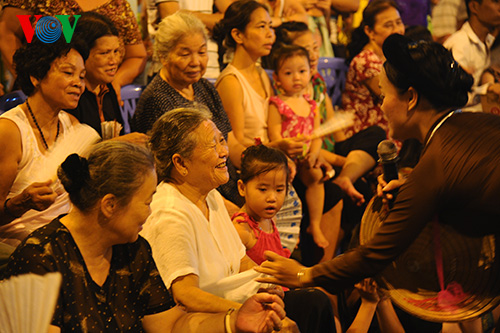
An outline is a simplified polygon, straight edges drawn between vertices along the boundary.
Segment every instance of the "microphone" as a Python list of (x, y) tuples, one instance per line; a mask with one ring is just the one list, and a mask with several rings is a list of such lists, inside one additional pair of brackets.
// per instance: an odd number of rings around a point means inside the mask
[[(399, 159), (396, 145), (390, 140), (384, 140), (379, 143), (377, 148), (377, 152), (379, 156), (379, 160), (378, 162), (382, 165), (384, 174), (383, 179), (388, 183), (392, 180), (399, 179), (397, 163)], [(389, 208), (392, 208), (398, 190), (396, 189), (389, 192), (393, 195), (393, 199), (389, 200)]]

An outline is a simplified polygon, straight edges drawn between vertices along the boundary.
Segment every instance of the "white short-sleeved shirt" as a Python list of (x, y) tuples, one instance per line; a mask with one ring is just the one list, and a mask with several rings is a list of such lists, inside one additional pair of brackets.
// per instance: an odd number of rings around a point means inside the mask
[(166, 287), (171, 288), (172, 283), (176, 278), (192, 274), (199, 276), (199, 286), (203, 290), (205, 286), (212, 285), (221, 279), (238, 273), (240, 268), (240, 261), (245, 255), (245, 249), (231, 221), (221, 196), (216, 190), (212, 190), (207, 196), (206, 201), (209, 208), (209, 220), (207, 220), (199, 208), (182, 194), (172, 185), (162, 182), (158, 186), (151, 205), (152, 213), (145, 224), (141, 235), (147, 239), (153, 249), (153, 256)]
[(469, 22), (465, 22), (461, 29), (453, 34), (445, 41), (444, 45), (447, 49), (451, 50), (454, 58), (460, 65), (474, 77), (474, 82), (467, 106), (464, 110), (471, 111), (483, 111), (480, 102), (476, 96), (486, 94), (487, 90), (487, 85), (479, 86), (480, 80), (482, 73), (490, 66), (490, 59), (489, 50), (494, 41), (494, 37), (488, 33), (484, 44), (472, 29)]

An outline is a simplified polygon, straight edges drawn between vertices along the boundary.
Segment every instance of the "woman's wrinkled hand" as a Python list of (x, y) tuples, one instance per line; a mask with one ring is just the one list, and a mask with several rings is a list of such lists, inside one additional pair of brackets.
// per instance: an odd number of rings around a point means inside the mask
[(39, 211), (42, 211), (50, 207), (55, 201), (58, 195), (54, 191), (51, 186), (53, 182), (52, 180), (48, 180), (44, 182), (35, 182), (30, 185), (22, 192), (21, 197), (21, 206), (27, 210), (32, 209)]
[(270, 276), (256, 278), (256, 281), (263, 283), (271, 283), (292, 288), (302, 287), (301, 282), (298, 278), (297, 273), (305, 267), (294, 260), (285, 258), (271, 251), (265, 251), (264, 254), (266, 256), (267, 260), (260, 265), (254, 268), (258, 272), (265, 274)]
[(265, 293), (259, 293), (247, 299), (237, 313), (236, 324), (236, 332), (253, 332), (258, 333), (263, 332), (267, 333), (276, 330), (278, 331), (282, 329), (283, 325), (282, 321), (286, 315), (284, 308), (284, 304), (282, 300), (279, 296)]

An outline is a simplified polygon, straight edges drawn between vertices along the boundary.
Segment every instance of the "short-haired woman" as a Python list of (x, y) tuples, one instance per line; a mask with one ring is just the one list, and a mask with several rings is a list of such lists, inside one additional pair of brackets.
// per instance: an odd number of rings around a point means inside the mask
[(42, 182), (34, 181), (36, 171), (50, 157), (48, 152), (79, 120), (61, 110), (75, 108), (84, 89), (84, 80), (85, 72), (84, 61), (87, 57), (86, 47), (75, 38), (72, 43), (68, 43), (62, 38), (51, 44), (44, 43), (35, 36), (32, 42), (21, 48), (14, 54), (14, 61), (18, 75), (18, 81), (27, 98), (26, 102), (0, 115), (0, 190), (0, 241), (15, 247), (33, 230), (49, 222), (60, 214), (69, 212), (69, 201), (61, 184), (45, 178)]

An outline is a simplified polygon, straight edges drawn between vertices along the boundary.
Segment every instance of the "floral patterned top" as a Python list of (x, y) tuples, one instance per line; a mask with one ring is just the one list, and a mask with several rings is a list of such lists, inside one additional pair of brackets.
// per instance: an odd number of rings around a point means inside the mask
[[(109, 18), (113, 23), (117, 29), (125, 45), (133, 45), (143, 43), (135, 15), (130, 6), (127, 0), (109, 0), (109, 1), (93, 9), (92, 10)], [(34, 15), (52, 16), (57, 15), (73, 15), (85, 12), (75, 0), (45, 0), (41, 1), (37, 0), (4, 0), (4, 8), (10, 6), (30, 11)]]
[(306, 117), (298, 116), (290, 107), (289, 105), (280, 98), (280, 96), (274, 96), (270, 97), (270, 103), (275, 104), (278, 110), (282, 117), (282, 128), (281, 133), (283, 138), (290, 138), (298, 136), (299, 134), (306, 135), (311, 135), (314, 129), (314, 120), (317, 106), (315, 101), (311, 99), (308, 95), (304, 95), (304, 97), (310, 105), (311, 109), (310, 114)]
[(342, 95), (342, 104), (343, 110), (354, 112), (354, 125), (346, 130), (346, 136), (350, 137), (354, 134), (373, 125), (377, 125), (384, 129), (388, 133), (388, 122), (380, 107), (380, 103), (374, 99), (370, 91), (362, 82), (368, 79), (378, 76), (381, 72), (383, 63), (379, 57), (371, 50), (363, 50), (356, 56), (352, 60), (350, 64), (346, 79), (345, 89)]
[(145, 239), (140, 236), (136, 242), (113, 246), (111, 263), (108, 275), (102, 287), (95, 283), (90, 274), (81, 253), (70, 232), (57, 218), (47, 225), (36, 230), (22, 242), (11, 257), (5, 273), (6, 277), (22, 274), (31, 273), (42, 275), (49, 272), (60, 272), (62, 276), (61, 289), (52, 321), (52, 325), (60, 327), (62, 332), (69, 331), (96, 332), (143, 332), (141, 319), (145, 316), (165, 311), (175, 305), (160, 276), (152, 256), (151, 248)]

